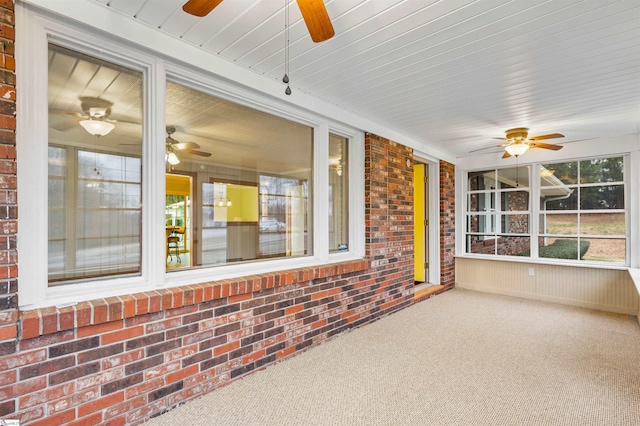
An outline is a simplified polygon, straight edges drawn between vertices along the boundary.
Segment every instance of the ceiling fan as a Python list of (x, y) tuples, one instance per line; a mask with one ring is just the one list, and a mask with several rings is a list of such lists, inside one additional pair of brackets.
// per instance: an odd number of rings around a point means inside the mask
[(513, 156), (517, 157), (525, 153), (530, 148), (540, 148), (554, 150), (558, 150), (562, 149), (562, 145), (551, 144), (540, 142), (538, 141), (565, 137), (562, 134), (556, 133), (532, 137), (528, 137), (528, 128), (515, 128), (509, 129), (505, 132), (505, 137), (495, 139), (503, 140), (506, 142), (499, 145), (482, 148), (469, 152), (475, 152), (486, 149), (495, 148), (500, 148), (504, 147), (505, 151), (502, 158), (507, 158)]
[(72, 111), (50, 109), (50, 113), (61, 115), (69, 116), (69, 119), (56, 123), (51, 126), (55, 129), (61, 131), (66, 131), (74, 127), (79, 124), (90, 134), (98, 136), (103, 136), (107, 134), (116, 127), (114, 124), (118, 122), (117, 120), (109, 119), (113, 103), (102, 98), (81, 96), (79, 99), (82, 112), (70, 112)]
[[(311, 37), (313, 41), (317, 43), (330, 39), (335, 33), (325, 6), (323, 0), (296, 0)], [(198, 17), (204, 17), (222, 2), (222, 0), (189, 0), (182, 6), (185, 12)]]
[(172, 137), (172, 135), (177, 129), (173, 126), (167, 126), (166, 151), (166, 161), (173, 165), (178, 164), (179, 161), (176, 155), (176, 152), (195, 155), (205, 157), (210, 157), (211, 153), (200, 151), (199, 150), (201, 146), (194, 142), (180, 142)]

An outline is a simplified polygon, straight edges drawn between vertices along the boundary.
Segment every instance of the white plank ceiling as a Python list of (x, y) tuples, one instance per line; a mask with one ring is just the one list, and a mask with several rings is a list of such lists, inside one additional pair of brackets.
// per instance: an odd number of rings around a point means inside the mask
[[(496, 143), (490, 138), (502, 136), (507, 128), (528, 127), (531, 135), (561, 132), (567, 137), (553, 142), (566, 143), (601, 137), (635, 134), (640, 131), (640, 0), (441, 0), (326, 0), (325, 3), (337, 35), (321, 44), (312, 43), (294, 0), (289, 5), (290, 75), (292, 88), (352, 112), (455, 157), (468, 156), (470, 151)], [(183, 12), (181, 6), (187, 0), (91, 0), (102, 4), (107, 11), (127, 16), (147, 27), (151, 27), (270, 79), (279, 81), (284, 73), (285, 19), (285, 0), (225, 0), (206, 17), (196, 18)]]

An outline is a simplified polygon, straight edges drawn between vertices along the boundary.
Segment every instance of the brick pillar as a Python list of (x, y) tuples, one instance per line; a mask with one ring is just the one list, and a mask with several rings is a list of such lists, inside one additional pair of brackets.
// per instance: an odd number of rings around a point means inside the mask
[(444, 161), (440, 161), (440, 245), (441, 279), (441, 285), (453, 287), (455, 283), (455, 180), (455, 165)]
[[(15, 39), (14, 16), (14, 0), (0, 0), (0, 356), (15, 353), (17, 344), (18, 301), (17, 296), (17, 259), (16, 244), (17, 222), (16, 160), (15, 133), (16, 128), (15, 109), (16, 103), (14, 45)], [(0, 401), (0, 418), (15, 412), (15, 399)], [(16, 380), (15, 371), (0, 375), (0, 385), (4, 385)]]
[(398, 292), (394, 297), (401, 301), (410, 301), (413, 297), (414, 272), (413, 267), (413, 173), (412, 166), (413, 150), (407, 147), (368, 132), (365, 136), (365, 187), (366, 255), (370, 259), (372, 272), (379, 277), (387, 277), (387, 285), (398, 286)]

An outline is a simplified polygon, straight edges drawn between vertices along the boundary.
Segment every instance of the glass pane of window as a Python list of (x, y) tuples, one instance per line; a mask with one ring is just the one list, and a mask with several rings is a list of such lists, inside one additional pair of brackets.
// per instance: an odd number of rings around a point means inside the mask
[(578, 183), (578, 162), (569, 162), (567, 163), (543, 164), (541, 167), (541, 171), (540, 182), (541, 186), (556, 186), (569, 185)]
[(580, 235), (622, 236), (626, 235), (625, 213), (586, 213), (584, 212), (580, 214)]
[(142, 125), (142, 73), (116, 64), (50, 44), (49, 49), (49, 88), (48, 95), (49, 117), (49, 214), (49, 285), (97, 277), (107, 277), (140, 272), (141, 243), (140, 239), (142, 191), (141, 187)]
[(469, 194), (468, 199), (467, 207), (468, 211), (473, 212), (488, 212), (495, 211), (495, 192), (487, 192), (483, 193), (475, 193)]
[(539, 240), (539, 257), (544, 258), (575, 260), (581, 259), (589, 249), (590, 242), (586, 240), (581, 240), (579, 245), (577, 238), (565, 238), (541, 237)]
[(498, 175), (499, 189), (522, 188), (529, 188), (529, 166), (518, 166), (520, 167), (507, 168), (498, 170)]
[(563, 235), (578, 235), (578, 213), (568, 213), (566, 214), (540, 214), (540, 233), (544, 234)]
[(469, 215), (467, 218), (467, 232), (488, 233), (496, 233), (495, 224), (495, 215), (488, 214), (490, 215), (478, 214), (480, 215)]
[(467, 253), (480, 254), (495, 254), (495, 248), (496, 240), (495, 236), (491, 235), (467, 235), (467, 240), (466, 244), (467, 248)]
[(580, 162), (580, 183), (586, 183), (623, 182), (623, 171), (624, 167), (623, 157), (614, 157), (612, 158), (605, 158), (586, 160)]
[(523, 256), (527, 257), (530, 256), (530, 237), (518, 236), (501, 236), (496, 240), (497, 252), (498, 255), (509, 256)]
[(611, 186), (593, 186), (580, 188), (580, 206), (583, 210), (606, 209), (624, 209), (624, 185), (613, 185)]
[(529, 214), (502, 214), (501, 217), (501, 232), (506, 233), (520, 233), (525, 234), (529, 233)]
[[(180, 234), (177, 253), (167, 249), (167, 265), (172, 269), (226, 264), (272, 258), (310, 255), (312, 246), (312, 200), (311, 195), (313, 168), (313, 129), (309, 127), (204, 93), (176, 83), (168, 81), (165, 106), (168, 138), (165, 143), (167, 175), (188, 176), (191, 183), (184, 186), (175, 181), (171, 184), (181, 186), (186, 201), (182, 201), (185, 225), (184, 234)], [(177, 192), (167, 183), (167, 195)], [(171, 230), (167, 229), (167, 240), (171, 237)], [(173, 253), (180, 255), (179, 262)], [(349, 220), (345, 212), (344, 221)]]
[(468, 172), (468, 190), (472, 191), (479, 190), (488, 190), (496, 188), (495, 171), (493, 170), (484, 171)]
[[(626, 259), (626, 244), (625, 239), (588, 238), (589, 247), (582, 259), (588, 261), (610, 262), (625, 263)], [(583, 243), (585, 240), (581, 240)]]
[(501, 203), (501, 211), (529, 211), (529, 191), (510, 191), (500, 193)]
[(348, 139), (330, 133), (329, 138), (329, 207), (328, 215), (329, 221), (329, 248), (330, 252), (344, 251), (348, 250), (349, 239), (348, 224), (348, 195)]
[(562, 195), (556, 195), (556, 191), (549, 195), (541, 190), (540, 205), (540, 209), (543, 211), (570, 210), (578, 210), (578, 192), (576, 188), (565, 188)]

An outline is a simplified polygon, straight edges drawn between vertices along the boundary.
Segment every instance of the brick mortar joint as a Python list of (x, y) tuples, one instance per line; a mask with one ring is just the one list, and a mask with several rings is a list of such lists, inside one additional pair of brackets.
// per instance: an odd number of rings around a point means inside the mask
[[(28, 339), (89, 326), (104, 324), (115, 321), (123, 321), (124, 319), (197, 304), (255, 292), (254, 287), (248, 284), (256, 281), (273, 280), (273, 286), (262, 286), (258, 291), (270, 288), (276, 288), (324, 277), (340, 276), (344, 274), (365, 271), (370, 269), (370, 259), (361, 259), (302, 268), (289, 269), (276, 272), (239, 277), (235, 279), (213, 281), (124, 295), (86, 301), (73, 306), (73, 321), (67, 326), (61, 326), (60, 315), (68, 314), (70, 308), (47, 307), (29, 310), (20, 311), (18, 320), (20, 339)], [(108, 314), (104, 319), (96, 321), (94, 314), (95, 306), (105, 306), (108, 313), (112, 307), (120, 306), (120, 317), (110, 319)], [(78, 325), (79, 308), (81, 304), (90, 306), (91, 314), (91, 323), (84, 325)], [(23, 337), (24, 321), (36, 319), (38, 323), (38, 332), (36, 336)], [(55, 316), (57, 325), (54, 330), (47, 331), (43, 330), (43, 322), (45, 318)], [(131, 315), (125, 315), (126, 299), (136, 306), (136, 311)], [(138, 302), (145, 299), (150, 309), (141, 313), (137, 313)], [(149, 302), (154, 297), (161, 298), (158, 307), (153, 309)], [(167, 296), (171, 296), (171, 307), (163, 307), (162, 299)], [(276, 284), (276, 276), (281, 277), (291, 276), (291, 280), (281, 280)], [(185, 301), (185, 295), (191, 291), (194, 295), (190, 301)], [(194, 294), (199, 291), (202, 292), (202, 299), (197, 301)], [(230, 287), (237, 284), (238, 291), (231, 294)], [(220, 295), (216, 294), (215, 287), (220, 287)], [(224, 295), (222, 289), (226, 287), (229, 294)], [(247, 284), (243, 292), (240, 283)], [(175, 296), (177, 292), (180, 296), (177, 304)], [(207, 298), (207, 292), (212, 296)], [(212, 290), (206, 291), (209, 286)]]

